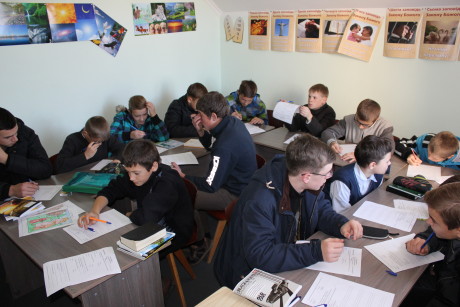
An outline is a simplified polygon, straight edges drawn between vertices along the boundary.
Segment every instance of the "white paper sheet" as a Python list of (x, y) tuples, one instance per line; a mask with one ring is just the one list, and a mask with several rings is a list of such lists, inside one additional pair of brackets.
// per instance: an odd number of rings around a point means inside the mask
[(343, 251), (338, 261), (334, 262), (326, 262), (322, 261), (312, 265), (306, 268), (308, 269), (326, 272), (351, 276), (360, 277), (361, 269), (362, 249), (356, 248), (344, 247)]
[(294, 134), (294, 135), (290, 137), (290, 138), (285, 141), (284, 140), (284, 144), (289, 144), (293, 141), (302, 134)]
[(287, 123), (292, 124), (292, 121), (295, 114), (298, 110), (300, 106), (296, 104), (291, 103), (282, 101), (279, 101), (275, 106), (273, 113), (273, 117)]
[(48, 296), (68, 286), (77, 284), (112, 274), (121, 273), (121, 270), (112, 247), (106, 247), (101, 249), (71, 257), (65, 258), (44, 263), (43, 268), (46, 292)]
[(81, 244), (85, 243), (101, 236), (112, 231), (122, 227), (131, 223), (130, 219), (113, 208), (100, 214), (100, 219), (111, 222), (113, 224), (109, 224), (101, 222), (97, 222), (90, 226), (95, 232), (79, 227), (76, 223), (70, 226), (63, 229), (65, 231), (76, 240)]
[(168, 149), (162, 147), (156, 146), (158, 153), (160, 154), (168, 150)]
[(168, 155), (161, 156), (162, 163), (167, 165), (171, 165), (172, 161), (180, 165), (199, 164), (197, 159), (193, 153), (189, 151), (184, 153)]
[(340, 155), (343, 155), (347, 153), (354, 152), (355, 149), (357, 144), (340, 144), (340, 145), (342, 148), (342, 153), (341, 151)]
[(441, 184), (445, 181), (451, 177), (453, 176), (451, 175), (449, 176), (441, 176), (435, 181), (440, 184)]
[(184, 143), (184, 147), (200, 148), (204, 148), (204, 147), (200, 141), (199, 139), (192, 139), (194, 138), (190, 139), (186, 142)]
[(431, 253), (425, 256), (416, 255), (409, 253), (406, 249), (405, 243), (414, 238), (415, 234), (410, 234), (408, 235), (391, 240), (389, 240), (374, 244), (365, 246), (366, 249), (385, 265), (394, 272), (398, 272), (434, 262), (444, 259), (444, 255), (439, 251)]
[(100, 161), (89, 170), (93, 170), (96, 171), (100, 170), (107, 165), (113, 161), (114, 160), (108, 159), (104, 159)]
[(416, 217), (412, 214), (407, 212), (407, 211), (394, 208), (368, 201), (365, 201), (357, 211), (353, 215), (357, 217), (381, 224), (402, 230), (408, 232), (410, 232), (416, 221)]
[(265, 132), (265, 130), (261, 128), (256, 125), (253, 125), (249, 123), (245, 123), (245, 126), (248, 131), (251, 135), (254, 134), (261, 133)]
[(316, 279), (303, 299), (302, 303), (314, 306), (325, 304), (329, 307), (391, 307), (394, 299), (394, 294), (357, 283), (320, 272)]
[(54, 198), (55, 195), (62, 189), (62, 185), (39, 185), (39, 190), (37, 190), (33, 196), (34, 200), (44, 201), (48, 201)]
[(429, 218), (428, 209), (428, 207), (426, 203), (421, 202), (411, 201), (400, 199), (394, 199), (394, 207), (397, 209), (405, 210), (410, 212), (418, 219), (423, 219), (425, 220)]
[(413, 177), (417, 175), (422, 175), (428, 180), (432, 180), (436, 181), (440, 180), (441, 176), (441, 167), (437, 166), (424, 165), (416, 166), (409, 165), (408, 167), (407, 174), (408, 177)]

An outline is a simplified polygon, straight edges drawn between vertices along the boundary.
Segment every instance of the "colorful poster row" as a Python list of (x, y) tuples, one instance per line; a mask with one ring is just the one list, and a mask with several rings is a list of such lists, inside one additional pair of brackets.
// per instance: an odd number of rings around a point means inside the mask
[(118, 52), (127, 30), (115, 21), (96, 6), (92, 4), (48, 3), (6, 3), (0, 2), (0, 46), (13, 45), (54, 43), (81, 41), (91, 41), (105, 51), (115, 57)]
[[(289, 51), (308, 52), (339, 53), (365, 61), (369, 61), (380, 31), (383, 26), (383, 17), (362, 10), (340, 9), (338, 10), (317, 10), (254, 12), (249, 12), (249, 49), (258, 50)], [(460, 29), (460, 8), (450, 7), (440, 8), (406, 8), (388, 9), (385, 29), (386, 35), (384, 47), (384, 56), (406, 58), (414, 58), (418, 57), (423, 59), (459, 61), (459, 47), (460, 43), (457, 34)]]
[(142, 3), (132, 4), (132, 10), (134, 26), (134, 33), (136, 36), (147, 35), (151, 35), (171, 33), (187, 31), (196, 31), (196, 19), (194, 2), (174, 2), (170, 3)]

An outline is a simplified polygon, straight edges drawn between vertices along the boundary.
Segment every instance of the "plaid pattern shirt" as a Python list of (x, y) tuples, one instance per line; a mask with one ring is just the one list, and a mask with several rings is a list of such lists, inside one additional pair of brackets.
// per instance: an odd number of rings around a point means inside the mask
[(130, 136), (130, 132), (136, 129), (143, 131), (146, 133), (145, 139), (149, 139), (155, 142), (160, 142), (165, 141), (169, 139), (169, 134), (165, 125), (163, 121), (156, 115), (153, 117), (148, 116), (143, 126), (137, 127), (133, 118), (129, 112), (118, 112), (115, 116), (112, 124), (110, 128), (110, 135), (116, 135), (120, 142), (127, 143), (131, 140)]
[(230, 107), (230, 114), (236, 111), (242, 115), (242, 122), (249, 122), (252, 118), (257, 117), (264, 120), (264, 124), (268, 124), (268, 119), (266, 111), (266, 107), (264, 103), (260, 98), (260, 94), (256, 94), (250, 104), (245, 107), (241, 104), (238, 98), (238, 93), (235, 91), (226, 97), (228, 104)]

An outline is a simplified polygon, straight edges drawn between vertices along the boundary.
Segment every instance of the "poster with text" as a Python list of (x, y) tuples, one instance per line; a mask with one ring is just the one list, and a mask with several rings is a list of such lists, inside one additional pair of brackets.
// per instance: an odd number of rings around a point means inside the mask
[(419, 46), (418, 40), (420, 39), (421, 27), (420, 27), (423, 14), (423, 8), (389, 8), (387, 11), (384, 46), (384, 56), (390, 57), (407, 58), (416, 58)]
[(427, 8), (424, 14), (422, 33), (423, 37), (420, 41), (420, 47), (419, 58), (424, 59), (450, 61), (454, 61), (458, 60), (459, 54), (459, 40), (458, 36), (460, 19), (460, 7)]
[(272, 11), (272, 27), (271, 50), (274, 51), (279, 51), (288, 52), (293, 51), (294, 47), (294, 38), (297, 26), (296, 21), (294, 14), (294, 11)]
[(345, 31), (339, 46), (338, 53), (340, 53), (358, 59), (368, 62), (371, 56), (381, 27), (383, 23), (383, 18), (375, 14), (368, 12), (359, 10), (355, 10), (349, 20), (345, 29)]
[(296, 21), (296, 37), (295, 50), (298, 52), (309, 52), (320, 53), (322, 50), (322, 34), (321, 27), (323, 23), (322, 14), (322, 10), (299, 10), (297, 16)]
[(233, 38), (234, 34), (233, 24), (232, 19), (230, 15), (226, 15), (224, 19), (224, 28), (227, 42)]
[(337, 53), (340, 42), (345, 31), (346, 26), (350, 17), (353, 12), (353, 9), (340, 9), (336, 10), (323, 10), (323, 32), (322, 53)]
[(240, 16), (235, 20), (234, 29), (233, 42), (241, 44), (243, 40), (244, 26), (244, 21), (242, 17)]
[(256, 50), (270, 50), (270, 31), (271, 27), (270, 18), (270, 12), (266, 12), (249, 12), (249, 19), (248, 23), (249, 27), (249, 49)]

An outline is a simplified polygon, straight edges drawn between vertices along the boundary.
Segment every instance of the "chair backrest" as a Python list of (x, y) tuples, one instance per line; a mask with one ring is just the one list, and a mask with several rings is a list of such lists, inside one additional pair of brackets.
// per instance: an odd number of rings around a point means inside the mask
[(274, 126), (276, 128), (283, 127), (283, 122), (273, 117), (273, 110), (268, 110), (267, 108), (267, 113), (268, 121), (270, 126)]
[(225, 209), (225, 216), (228, 224), (228, 222), (229, 222), (235, 206), (238, 201), (238, 198), (227, 205)]
[(189, 194), (193, 207), (194, 208), (195, 208), (195, 204), (197, 192), (197, 189), (195, 185), (189, 180), (185, 178), (183, 178), (183, 180), (185, 184), (187, 190)]
[(59, 154), (55, 154), (51, 156), (50, 155), (49, 160), (52, 166), (53, 172), (54, 175), (55, 173), (56, 167), (56, 163), (58, 155)]
[(257, 168), (259, 169), (263, 167), (265, 165), (266, 161), (263, 157), (258, 154), (256, 154)]

